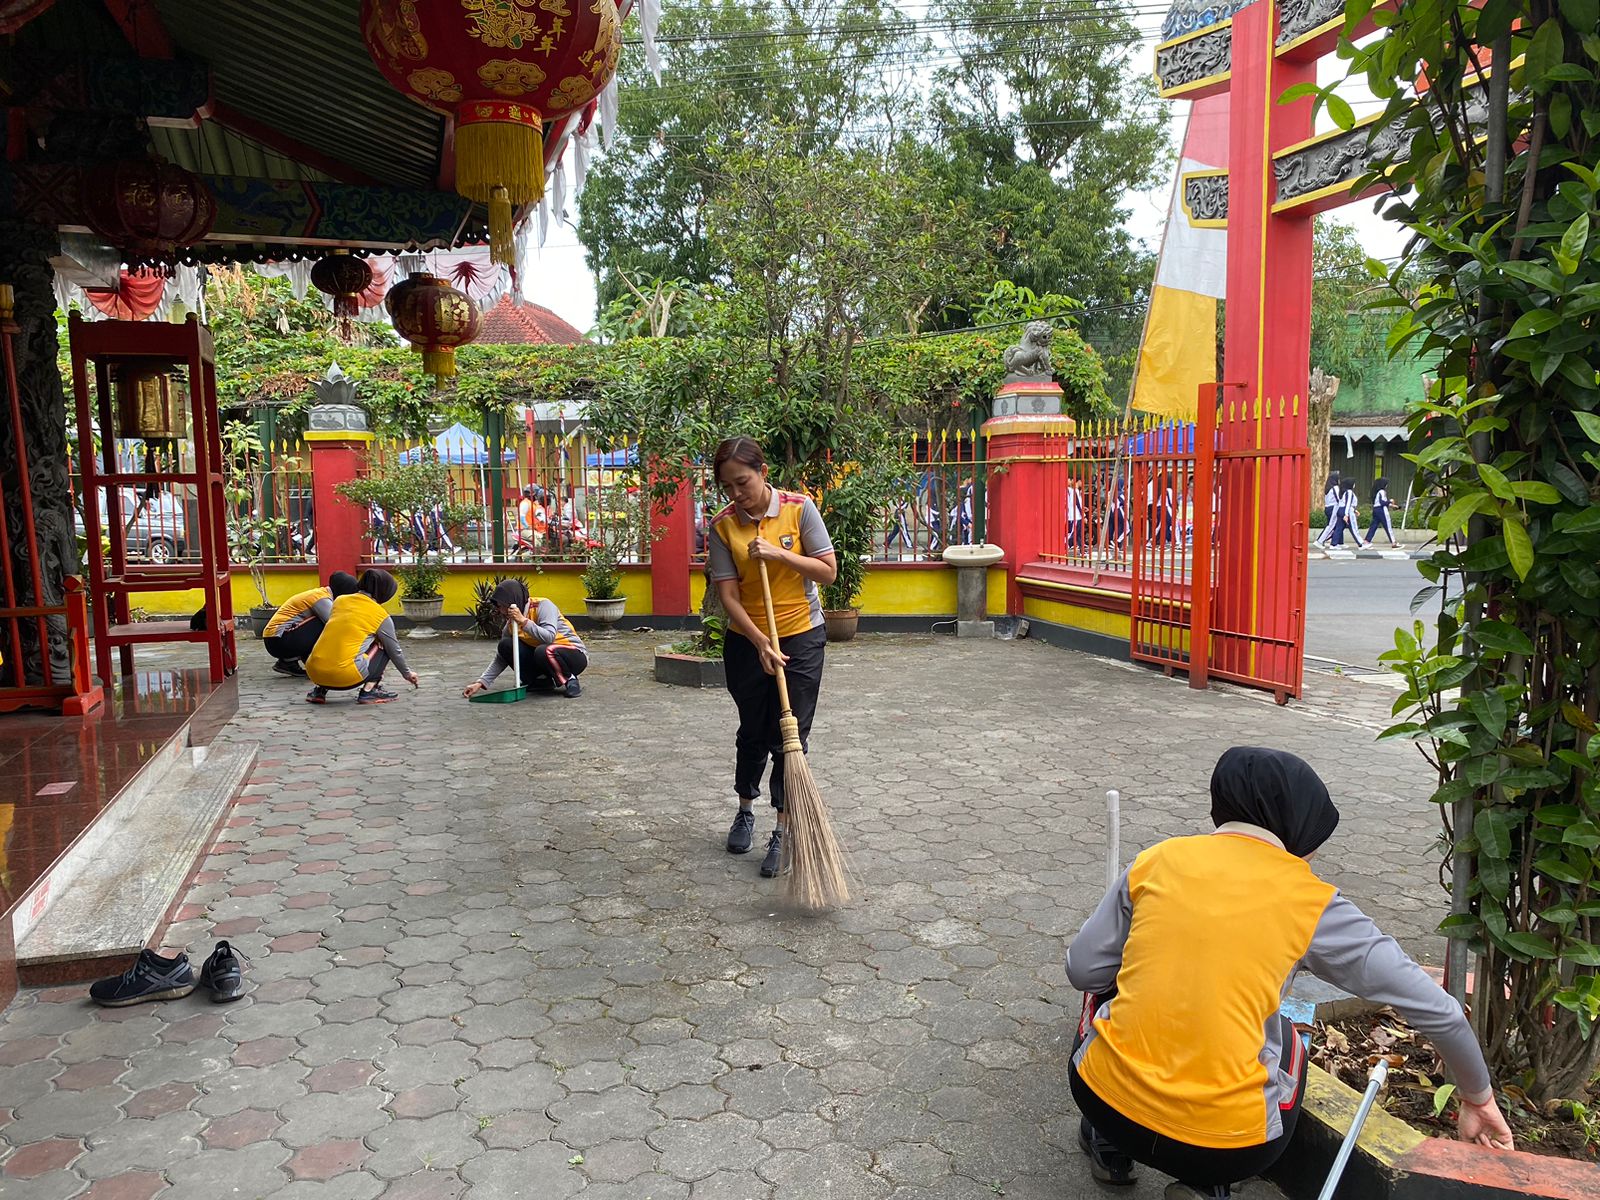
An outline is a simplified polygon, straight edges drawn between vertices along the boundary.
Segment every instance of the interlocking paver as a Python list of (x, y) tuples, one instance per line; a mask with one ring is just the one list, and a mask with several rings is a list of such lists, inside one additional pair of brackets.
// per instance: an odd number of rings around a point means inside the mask
[[(0, 1171), (29, 1170), (28, 1198), (265, 1195), (290, 1200), (490, 1200), (521, 1195), (618, 1200), (778, 1200), (792, 1196), (903, 1200), (1041, 1200), (1092, 1194), (1061, 1064), (1077, 1004), (1061, 973), (1062, 949), (1104, 886), (1104, 788), (1122, 790), (1124, 853), (1206, 825), (1206, 768), (1225, 746), (1244, 739), (1295, 749), (1326, 774), (1345, 819), (1317, 866), (1425, 960), (1438, 957), (1433, 811), (1421, 759), (1327, 715), (1332, 702), (1281, 708), (1232, 691), (1190, 692), (1182, 684), (1034, 644), (868, 637), (832, 650), (810, 761), (859, 872), (856, 902), (821, 919), (789, 916), (749, 860), (724, 854), (734, 714), (725, 694), (658, 687), (649, 679), (649, 637), (598, 637), (583, 700), (493, 709), (464, 705), (448, 684), (480, 670), (484, 646), (441, 639), (417, 649), (424, 689), (383, 710), (304, 706), (300, 690), (247, 653), (232, 740), (274, 735), (217, 845), (197, 871), (168, 944), (200, 947), (230, 935), (250, 957), (248, 999), (219, 1011), (194, 999), (113, 1011), (84, 1005), (81, 986), (24, 992), (0, 1021)], [(1338, 704), (1362, 721), (1368, 707), (1356, 696)], [(1128, 1200), (1158, 1195), (1152, 1180)]]

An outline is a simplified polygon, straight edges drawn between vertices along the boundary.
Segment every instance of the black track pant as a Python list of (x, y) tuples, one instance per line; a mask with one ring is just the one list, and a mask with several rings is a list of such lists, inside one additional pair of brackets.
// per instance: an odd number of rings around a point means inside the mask
[(281, 661), (300, 661), (309, 656), (325, 626), (321, 619), (313, 616), (284, 633), (262, 639), (267, 651), (272, 657)]
[[(1281, 1018), (1284, 1053), (1299, 1060), (1298, 1076), (1293, 1105), (1281, 1111), (1282, 1131), (1278, 1137), (1260, 1145), (1225, 1149), (1201, 1147), (1177, 1141), (1148, 1129), (1118, 1112), (1093, 1092), (1069, 1063), (1070, 1085), (1075, 1102), (1095, 1132), (1136, 1161), (1183, 1182), (1203, 1189), (1220, 1184), (1231, 1184), (1260, 1175), (1287, 1150), (1299, 1116), (1305, 1089), (1307, 1058), (1297, 1032), (1288, 1018)], [(1074, 1058), (1091, 1013), (1086, 1015), (1074, 1045)], [(1102, 996), (1088, 999), (1095, 1009), (1108, 998)]]
[[(769, 760), (773, 765), (770, 785), (771, 805), (782, 812), (784, 804), (782, 737), (779, 730), (780, 702), (775, 677), (764, 672), (755, 646), (740, 634), (729, 631), (725, 641), (724, 661), (727, 687), (737, 706), (740, 720), (736, 738), (735, 792), (741, 800), (754, 800), (760, 793), (760, 785)], [(818, 627), (802, 634), (780, 640), (781, 650), (790, 659), (785, 671), (790, 702), (799, 726), (802, 747), (806, 746), (820, 689), (826, 639), (826, 627)]]
[[(582, 673), (586, 668), (588, 660), (585, 651), (575, 646), (531, 645), (519, 638), (515, 639), (520, 651), (520, 668), (522, 684), (527, 684), (537, 679), (548, 679), (557, 684), (564, 684), (568, 678)], [(511, 667), (512, 635), (506, 634), (501, 638), (497, 648), (497, 660), (507, 669)]]

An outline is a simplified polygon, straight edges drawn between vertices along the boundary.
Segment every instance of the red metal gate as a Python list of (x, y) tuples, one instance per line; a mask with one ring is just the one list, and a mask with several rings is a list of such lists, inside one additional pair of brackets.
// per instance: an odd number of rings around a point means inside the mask
[(1218, 400), (1222, 394), (1237, 395), (1232, 385), (1218, 385), (1203, 392), (1191, 445), (1176, 431), (1145, 439), (1132, 454), (1130, 509), (1135, 514), (1130, 650), (1133, 659), (1188, 670), (1192, 687), (1204, 687), (1211, 674), (1271, 691), (1281, 704), (1302, 689), (1309, 495), (1309, 454), (1300, 397), (1270, 401)]

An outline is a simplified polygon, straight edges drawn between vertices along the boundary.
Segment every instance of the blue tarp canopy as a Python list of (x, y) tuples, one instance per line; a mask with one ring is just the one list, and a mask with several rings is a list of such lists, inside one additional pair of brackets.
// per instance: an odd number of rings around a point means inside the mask
[(1131, 440), (1131, 454), (1180, 454), (1193, 453), (1196, 427), (1192, 422), (1173, 422), (1137, 433)]
[[(485, 438), (458, 422), (437, 435), (433, 442), (433, 448), (441, 462), (452, 465), (484, 466), (491, 461)], [(399, 456), (399, 461), (403, 466), (423, 460), (423, 448), (414, 448), (402, 452)], [(508, 461), (515, 458), (515, 452), (510, 449), (503, 451), (503, 457)]]
[(609, 469), (616, 470), (637, 465), (637, 447), (603, 453), (591, 453), (586, 455), (586, 467), (591, 468)]

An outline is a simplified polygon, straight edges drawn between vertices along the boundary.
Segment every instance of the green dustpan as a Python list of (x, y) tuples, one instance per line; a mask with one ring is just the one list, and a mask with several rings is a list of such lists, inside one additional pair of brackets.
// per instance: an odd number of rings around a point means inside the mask
[(508, 689), (488, 690), (469, 697), (469, 702), (478, 703), (504, 704), (518, 702), (528, 695), (528, 688), (522, 684), (520, 678), (520, 647), (517, 643), (517, 639), (513, 636), (513, 656), (514, 686)]

